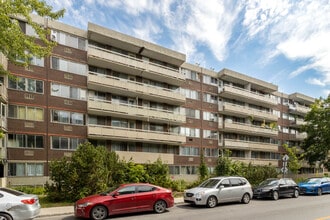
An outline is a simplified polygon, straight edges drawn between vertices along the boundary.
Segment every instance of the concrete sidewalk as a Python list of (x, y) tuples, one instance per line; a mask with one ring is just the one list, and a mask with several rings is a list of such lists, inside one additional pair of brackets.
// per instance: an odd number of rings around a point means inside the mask
[[(61, 215), (73, 215), (74, 211), (74, 207), (72, 206), (64, 206), (60, 207), (44, 208), (43, 209), (42, 207), (39, 215), (37, 218), (42, 217), (52, 216)], [(175, 204), (178, 204), (183, 203), (183, 198), (175, 198), (174, 201)]]

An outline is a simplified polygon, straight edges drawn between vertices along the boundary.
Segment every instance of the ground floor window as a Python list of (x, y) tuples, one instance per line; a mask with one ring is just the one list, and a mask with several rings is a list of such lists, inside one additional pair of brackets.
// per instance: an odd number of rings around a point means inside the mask
[(175, 175), (185, 174), (186, 175), (194, 175), (198, 174), (198, 166), (169, 166), (169, 170), (170, 174)]
[(43, 176), (44, 174), (44, 164), (42, 163), (9, 163), (8, 170), (8, 176)]

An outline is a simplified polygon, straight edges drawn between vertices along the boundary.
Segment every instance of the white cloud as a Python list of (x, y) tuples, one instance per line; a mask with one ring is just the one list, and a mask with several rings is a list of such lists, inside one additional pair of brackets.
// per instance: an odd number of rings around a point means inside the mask
[(312, 1), (313, 0), (293, 1), (286, 0), (276, 1), (271, 1), (251, 0), (247, 5), (243, 24), (247, 27), (249, 36), (252, 37), (260, 37), (267, 47), (274, 51), (273, 54), (282, 55), (293, 61), (306, 62), (294, 71), (290, 73), (290, 77), (295, 77), (302, 73), (313, 69), (321, 72), (320, 79), (307, 80), (310, 83), (323, 86), (330, 84), (330, 80), (323, 80), (330, 78), (330, 45), (328, 42), (330, 38), (330, 5), (328, 0)]

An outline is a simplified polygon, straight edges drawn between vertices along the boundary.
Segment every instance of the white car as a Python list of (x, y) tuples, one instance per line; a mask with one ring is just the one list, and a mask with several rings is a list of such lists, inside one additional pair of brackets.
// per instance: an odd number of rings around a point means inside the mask
[(34, 218), (38, 216), (40, 212), (40, 208), (39, 200), (37, 195), (26, 194), (22, 192), (7, 188), (0, 188), (0, 220), (29, 220)]
[(202, 183), (197, 187), (189, 189), (184, 192), (184, 202), (196, 205), (205, 205), (210, 208), (216, 207), (219, 203), (232, 202), (241, 202), (245, 204), (249, 203), (252, 197), (253, 197), (253, 193), (252, 188), (248, 180), (242, 177), (228, 176), (230, 177), (219, 177), (211, 178), (207, 180)]

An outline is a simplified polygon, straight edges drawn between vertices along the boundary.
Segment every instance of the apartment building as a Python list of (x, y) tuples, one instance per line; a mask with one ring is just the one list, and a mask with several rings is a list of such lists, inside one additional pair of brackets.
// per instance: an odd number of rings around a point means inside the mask
[[(48, 178), (50, 161), (66, 156), (70, 157), (80, 143), (88, 141), (95, 145), (102, 145), (115, 152), (123, 159), (132, 160), (137, 163), (151, 163), (159, 159), (170, 166), (170, 174), (174, 179), (196, 180), (201, 154), (212, 173), (218, 158), (226, 149), (230, 150), (233, 159), (255, 164), (272, 165), (279, 168), (282, 154), (281, 144), (289, 142), (293, 145), (301, 142), (298, 126), (313, 99), (298, 93), (290, 95), (279, 93), (277, 86), (227, 69), (218, 72), (187, 63), (185, 54), (90, 23), (86, 31), (58, 22), (35, 17), (34, 20), (50, 30), (50, 39), (58, 43), (49, 57), (32, 59), (29, 68), (18, 67), (8, 63), (2, 56), (1, 60), (18, 80), (13, 80), (6, 77), (1, 78), (1, 129), (2, 133), (0, 173), (1, 185), (32, 185), (45, 183)], [(35, 35), (33, 29), (21, 20), (22, 30), (28, 35)], [(287, 127), (292, 133), (295, 128), (296, 134), (286, 133)]]

